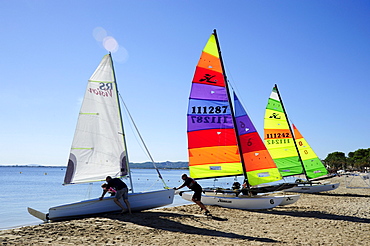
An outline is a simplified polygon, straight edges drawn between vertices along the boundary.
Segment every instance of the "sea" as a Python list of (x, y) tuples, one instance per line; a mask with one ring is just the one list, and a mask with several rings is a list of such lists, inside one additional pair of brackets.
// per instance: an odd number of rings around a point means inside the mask
[[(27, 206), (47, 214), (49, 208), (54, 206), (66, 204), (99, 197), (102, 193), (101, 184), (104, 182), (99, 182), (88, 184), (68, 185), (64, 186), (62, 185), (66, 168), (62, 167), (30, 166), (0, 166), (0, 185), (1, 189), (0, 198), (0, 230), (16, 228), (26, 226), (44, 223), (27, 212)], [(131, 174), (134, 192), (142, 192), (163, 189), (164, 183), (158, 176), (156, 169), (131, 169)], [(165, 184), (169, 187), (179, 187), (183, 182), (180, 176), (184, 173), (189, 174), (187, 169), (160, 169), (159, 171), (163, 178)], [(220, 179), (207, 179), (197, 181), (204, 187), (216, 187), (231, 188), (234, 181), (242, 182), (242, 178), (229, 177)], [(183, 199), (178, 195), (175, 195), (173, 204), (166, 206), (169, 207), (191, 204), (192, 203)], [(123, 179), (128, 186), (132, 188), (128, 179)]]

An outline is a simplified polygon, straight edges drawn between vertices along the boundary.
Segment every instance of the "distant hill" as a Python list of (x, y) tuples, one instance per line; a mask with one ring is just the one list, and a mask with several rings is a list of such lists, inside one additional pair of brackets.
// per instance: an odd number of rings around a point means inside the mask
[[(173, 162), (168, 161), (164, 162), (157, 162), (155, 163), (158, 169), (188, 169), (188, 162), (184, 162), (178, 161), (180, 162)], [(137, 169), (149, 169), (154, 168), (152, 162), (145, 162), (143, 163), (130, 163), (130, 168)], [(8, 164), (10, 165), (0, 165), (1, 166), (6, 166), (11, 167), (9, 166), (26, 167), (53, 167), (66, 168), (66, 166), (52, 166), (46, 165), (30, 164), (26, 164), (22, 165), (18, 164), (14, 165)]]
[[(178, 161), (180, 162), (173, 162), (168, 161), (164, 162), (157, 162), (155, 163), (158, 169), (188, 169), (188, 162), (184, 162)], [(130, 168), (139, 168), (143, 169), (148, 168), (154, 168), (153, 163), (151, 162), (145, 162), (143, 163), (130, 163)]]

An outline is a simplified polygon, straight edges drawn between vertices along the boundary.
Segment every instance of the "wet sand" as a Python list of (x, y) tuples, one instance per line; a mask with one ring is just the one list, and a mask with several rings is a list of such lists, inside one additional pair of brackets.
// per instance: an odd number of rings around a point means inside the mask
[[(336, 190), (319, 194), (302, 194), (300, 199), (294, 204), (269, 210), (253, 211), (247, 211), (208, 206), (213, 216), (209, 217), (203, 215), (197, 205), (188, 205), (169, 208), (164, 208), (124, 215), (114, 214), (99, 217), (50, 223), (8, 230), (0, 231), (0, 242), (4, 245), (162, 245), (286, 245), (370, 245), (370, 189), (351, 189), (345, 188), (344, 177), (331, 178), (331, 182), (341, 182), (341, 186)], [(359, 179), (352, 182), (356, 186), (363, 185)]]

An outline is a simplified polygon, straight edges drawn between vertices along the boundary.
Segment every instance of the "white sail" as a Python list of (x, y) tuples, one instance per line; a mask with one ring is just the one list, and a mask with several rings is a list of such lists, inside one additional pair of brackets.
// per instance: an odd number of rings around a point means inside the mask
[[(105, 55), (98, 67), (89, 80), (81, 108), (75, 133), (72, 145), (67, 169), (64, 180), (64, 184), (73, 184), (100, 181), (105, 180), (106, 176), (117, 177), (121, 177), (126, 176), (129, 172), (127, 154), (117, 89), (111, 55)], [(48, 213), (43, 213), (31, 208), (28, 209), (30, 214), (44, 221), (55, 221), (84, 216), (89, 216), (98, 214), (122, 211), (122, 208), (116, 204), (114, 197), (110, 196), (103, 199), (97, 198), (51, 207)], [(128, 195), (128, 199), (130, 203), (131, 211), (139, 211), (164, 206), (172, 203), (174, 198), (174, 189), (169, 189), (165, 183), (158, 170), (156, 171), (164, 184), (165, 189), (160, 190), (135, 193), (133, 189), (133, 185), (130, 177), (131, 191)], [(123, 198), (118, 199), (123, 204)]]
[(127, 175), (127, 162), (122, 124), (114, 72), (113, 68), (111, 55), (109, 54), (104, 56), (101, 62), (89, 80), (79, 115), (76, 129), (71, 149), (67, 170), (65, 175), (64, 184), (71, 184), (91, 182), (105, 180), (105, 176), (119, 177)]

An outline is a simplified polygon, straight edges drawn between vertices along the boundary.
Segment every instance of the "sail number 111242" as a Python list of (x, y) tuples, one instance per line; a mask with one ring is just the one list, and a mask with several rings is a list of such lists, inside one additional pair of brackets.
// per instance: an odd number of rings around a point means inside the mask
[(266, 134), (266, 139), (273, 139), (286, 138), (290, 138), (290, 134), (288, 133), (268, 133), (270, 134)]

